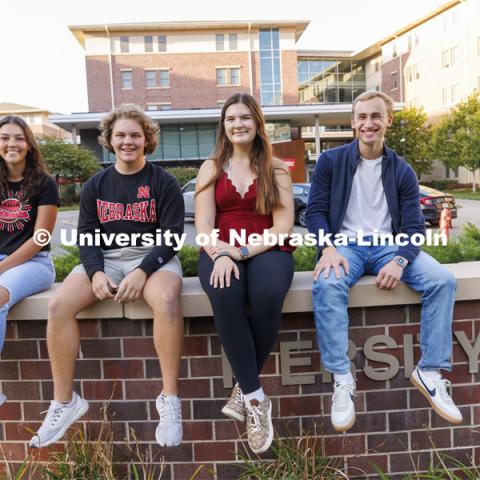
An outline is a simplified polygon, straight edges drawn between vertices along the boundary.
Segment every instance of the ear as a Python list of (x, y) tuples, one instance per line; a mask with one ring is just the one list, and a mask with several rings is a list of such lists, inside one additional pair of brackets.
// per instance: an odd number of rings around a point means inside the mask
[(393, 116), (392, 114), (388, 114), (387, 121), (387, 126), (388, 128), (392, 126), (393, 122)]
[(355, 118), (353, 113), (352, 112), (351, 119), (351, 125), (352, 129), (355, 129)]

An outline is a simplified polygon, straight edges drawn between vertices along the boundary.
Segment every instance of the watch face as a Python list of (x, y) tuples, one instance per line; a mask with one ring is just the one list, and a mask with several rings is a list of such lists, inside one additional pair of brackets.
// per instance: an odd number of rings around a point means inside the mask
[(405, 267), (407, 263), (405, 259), (401, 257), (397, 256), (399, 257), (395, 257), (395, 262), (402, 267)]
[(244, 246), (243, 246), (239, 248), (240, 255), (243, 257), (247, 257), (249, 254), (248, 248)]

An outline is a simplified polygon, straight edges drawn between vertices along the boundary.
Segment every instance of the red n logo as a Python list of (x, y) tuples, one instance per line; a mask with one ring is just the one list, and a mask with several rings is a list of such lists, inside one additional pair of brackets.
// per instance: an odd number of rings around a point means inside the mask
[(137, 198), (139, 199), (143, 198), (147, 199), (150, 198), (150, 187), (148, 186), (139, 186), (138, 189)]

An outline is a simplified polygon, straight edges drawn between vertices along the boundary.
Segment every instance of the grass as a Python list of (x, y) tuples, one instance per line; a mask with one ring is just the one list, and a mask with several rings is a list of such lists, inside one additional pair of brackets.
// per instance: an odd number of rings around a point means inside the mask
[(480, 191), (472, 192), (472, 190), (468, 189), (452, 189), (447, 192), (455, 196), (455, 198), (459, 199), (480, 200)]

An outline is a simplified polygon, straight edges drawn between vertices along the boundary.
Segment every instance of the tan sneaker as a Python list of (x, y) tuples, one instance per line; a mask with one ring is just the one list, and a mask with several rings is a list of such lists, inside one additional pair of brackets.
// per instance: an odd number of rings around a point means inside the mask
[(269, 398), (266, 395), (262, 402), (250, 406), (246, 405), (245, 406), (247, 417), (247, 431), (248, 443), (252, 451), (257, 454), (264, 452), (270, 447), (273, 439), (273, 427), (271, 417), (272, 404)]
[(238, 383), (234, 387), (231, 394), (230, 398), (221, 411), (226, 416), (235, 420), (242, 422), (245, 420), (245, 405), (243, 396), (242, 392)]

